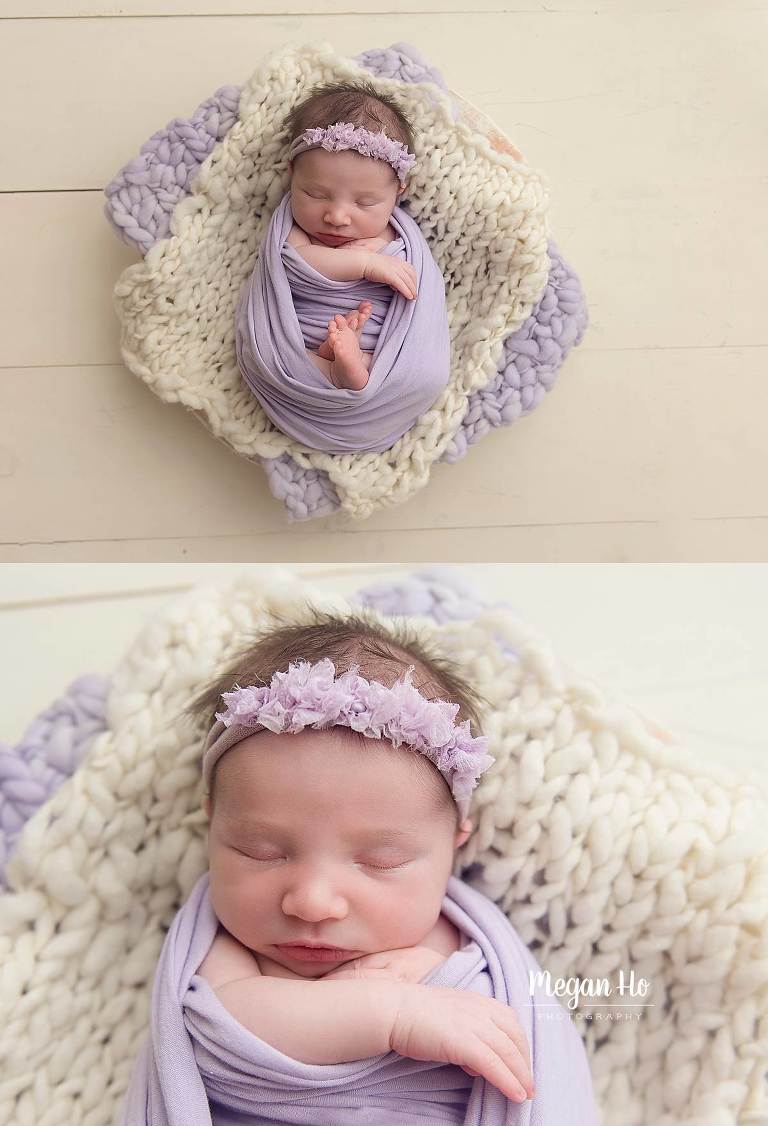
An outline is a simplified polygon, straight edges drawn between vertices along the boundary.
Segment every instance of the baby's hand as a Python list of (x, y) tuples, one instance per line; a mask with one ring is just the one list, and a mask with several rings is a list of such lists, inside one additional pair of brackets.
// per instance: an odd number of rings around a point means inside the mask
[(383, 283), (399, 291), (408, 299), (415, 299), (417, 292), (417, 281), (415, 269), (408, 263), (396, 258), (371, 253), (366, 261), (363, 275), (366, 280)]
[(388, 950), (362, 956), (340, 968), (325, 975), (323, 979), (386, 979), (402, 982), (418, 983), (436, 967), (446, 960), (444, 955), (427, 947), (418, 946)]
[(390, 1049), (403, 1056), (418, 1060), (444, 1062), (460, 1066), (472, 1076), (482, 1076), (510, 1099), (518, 1103), (533, 1096), (534, 1091), (528, 1044), (511, 1007), (495, 999), (482, 996), (472, 991), (421, 985), (404, 985), (399, 987), (398, 1006), (390, 1035)]

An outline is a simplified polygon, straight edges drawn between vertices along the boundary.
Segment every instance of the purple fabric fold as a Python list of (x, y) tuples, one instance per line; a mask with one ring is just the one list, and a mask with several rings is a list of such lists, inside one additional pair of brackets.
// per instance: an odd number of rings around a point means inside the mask
[[(288, 192), (270, 219), (253, 272), (241, 288), (236, 314), (236, 356), (243, 377), (273, 423), (287, 435), (309, 447), (328, 452), (383, 451), (391, 447), (436, 400), (450, 377), (450, 340), (443, 278), (419, 227), (401, 206), (394, 209), (390, 221), (399, 236), (379, 252), (401, 258), (415, 267), (419, 296), (410, 301), (386, 284), (364, 280), (336, 281), (323, 276), (285, 243), (294, 221)], [(367, 386), (357, 391), (333, 387), (305, 350), (316, 350), (327, 334), (327, 323), (333, 314), (350, 312), (364, 299), (370, 300), (374, 310), (362, 333), (361, 348), (372, 353)]]
[(394, 1052), (336, 1065), (315, 1065), (293, 1060), (247, 1030), (229, 1014), (207, 982), (195, 972), (211, 945), (219, 924), (209, 899), (209, 875), (205, 872), (174, 919), (164, 942), (153, 983), (150, 1029), (135, 1063), (117, 1126), (249, 1126), (281, 1124), (323, 1126), (414, 1126), (418, 1124), (463, 1123), (467, 1126), (560, 1126), (565, 1122), (597, 1126), (598, 1120), (584, 1046), (567, 1012), (537, 986), (529, 990), (529, 971), (538, 972), (538, 965), (501, 910), (489, 898), (454, 876), (450, 876), (442, 909), (463, 935), (463, 946), (430, 973), (422, 984), (472, 990), (511, 1005), (529, 1042), (536, 1093), (533, 1100), (516, 1105), (480, 1076), (473, 1078), (457, 1065), (411, 1060)]

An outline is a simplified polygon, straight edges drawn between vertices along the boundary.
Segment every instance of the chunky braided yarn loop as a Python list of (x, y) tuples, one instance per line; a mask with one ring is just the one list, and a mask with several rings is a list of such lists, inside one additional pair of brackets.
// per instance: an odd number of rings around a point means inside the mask
[(145, 253), (157, 240), (158, 232), (167, 233), (169, 219), (176, 205), (187, 193), (201, 163), (205, 160), (216, 143), (224, 137), (236, 120), (240, 94), (239, 87), (226, 84), (200, 105), (190, 119), (176, 118), (163, 129), (156, 132), (142, 146), (139, 154), (131, 160), (105, 189), (107, 200), (104, 212), (121, 240)]
[(299, 467), (324, 471), (344, 511), (361, 520), (380, 507), (400, 503), (426, 483), (432, 465), (448, 448), (466, 413), (468, 396), (495, 378), (504, 338), (523, 324), (548, 282), (548, 192), (539, 173), (495, 150), (460, 119), (454, 122), (448, 97), (433, 85), (422, 83), (409, 87), (409, 108), (417, 130), (426, 140), (414, 173), (409, 213), (420, 226), (444, 277), (453, 356), (452, 379), (439, 399), (390, 450), (380, 453), (329, 455), (300, 445), (275, 429), (240, 377), (234, 350), (234, 312), (241, 285), (247, 280), (271, 213), (287, 188), (285, 148), (277, 130), (289, 106), (316, 82), (366, 77), (383, 91), (397, 94), (403, 87), (397, 80), (378, 77), (335, 55), (330, 44), (285, 49), (266, 60), (241, 93), (239, 119), (200, 167), (191, 194), (178, 204), (171, 218), (171, 237), (151, 247), (143, 262), (126, 268), (116, 286), (115, 301), (122, 325), (121, 346), (124, 362), (165, 401), (177, 401), (202, 414), (212, 431), (244, 456), (276, 459), (288, 453)]
[(16, 748), (0, 742), (0, 889), (4, 887), (6, 862), (27, 819), (73, 773), (83, 756), (90, 740), (102, 731), (104, 724), (103, 714), (109, 683), (106, 677), (95, 675), (83, 675), (71, 684), (65, 693), (32, 721)]
[[(654, 1007), (638, 1023), (581, 1023), (605, 1126), (697, 1126), (764, 1121), (768, 1108), (764, 1082), (768, 1045), (768, 856), (766, 795), (729, 771), (701, 767), (679, 749), (663, 744), (632, 711), (561, 666), (547, 641), (496, 607), (464, 621), (411, 620), (426, 642), (452, 657), (490, 703), (484, 726), (495, 761), (472, 795), (476, 831), (458, 855), (454, 872), (499, 903), (543, 966), (557, 976), (595, 977), (630, 968), (651, 980)], [(206, 865), (200, 772), (200, 733), (173, 717), (246, 638), (279, 618), (306, 621), (308, 598), (321, 608), (344, 612), (348, 602), (314, 591), (291, 576), (266, 574), (222, 590), (202, 588), (172, 604), (146, 626), (115, 671), (107, 711), (108, 730), (92, 742), (78, 770), (26, 824), (6, 874), (12, 890), (0, 897), (0, 1061), (0, 1125), (49, 1126), (54, 1123), (108, 1124), (127, 1086), (132, 1063), (144, 1039), (153, 973), (167, 927)]]

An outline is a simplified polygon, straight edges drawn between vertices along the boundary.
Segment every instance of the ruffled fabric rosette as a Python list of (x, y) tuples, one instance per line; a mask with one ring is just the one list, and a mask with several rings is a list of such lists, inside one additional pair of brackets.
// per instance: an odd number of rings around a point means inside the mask
[(362, 127), (356, 127), (352, 122), (337, 122), (325, 128), (308, 128), (292, 143), (289, 153), (290, 158), (314, 146), (318, 146), (330, 151), (339, 151), (352, 149), (366, 156), (384, 160), (392, 166), (402, 184), (416, 162), (416, 155), (412, 153), (400, 142), (387, 136), (384, 132), (375, 133)]
[(408, 746), (429, 758), (448, 781), (462, 818), (468, 815), (471, 794), (481, 775), (496, 760), (487, 752), (488, 740), (483, 736), (472, 737), (468, 720), (455, 723), (459, 705), (444, 700), (427, 700), (412, 683), (413, 666), (390, 687), (359, 675), (359, 666), (354, 666), (337, 676), (332, 660), (325, 658), (314, 664), (303, 661), (290, 664), (287, 671), (274, 673), (269, 685), (238, 687), (222, 696), (225, 705), (207, 739), (203, 755), (203, 778), (209, 791), (213, 768), (226, 751), (258, 729), (295, 734), (309, 727), (320, 730), (343, 725), (368, 738), (388, 740), (394, 747)]

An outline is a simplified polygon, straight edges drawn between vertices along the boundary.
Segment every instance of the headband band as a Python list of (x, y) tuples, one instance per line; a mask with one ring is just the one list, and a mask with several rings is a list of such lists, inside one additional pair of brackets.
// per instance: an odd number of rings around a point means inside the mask
[(471, 736), (469, 722), (454, 723), (460, 705), (442, 700), (427, 700), (411, 682), (412, 666), (391, 688), (358, 675), (358, 665), (336, 677), (334, 663), (326, 657), (313, 665), (305, 661), (290, 664), (287, 672), (276, 672), (267, 687), (237, 687), (221, 697), (226, 706), (209, 733), (204, 747), (202, 765), (206, 793), (210, 793), (210, 784), (214, 766), (227, 750), (263, 728), (276, 733), (297, 733), (308, 727), (321, 730), (344, 725), (366, 737), (387, 740), (395, 747), (407, 746), (429, 758), (448, 782), (462, 819), (468, 815), (471, 794), (481, 774), (496, 760), (487, 753), (487, 738)]
[(352, 122), (337, 122), (327, 127), (321, 128), (308, 128), (292, 142), (288, 155), (289, 161), (311, 148), (322, 147), (329, 151), (353, 149), (366, 156), (384, 160), (392, 166), (401, 184), (406, 180), (408, 174), (416, 161), (416, 156), (412, 153), (400, 142), (389, 137), (383, 132), (374, 133), (362, 127), (356, 127)]

